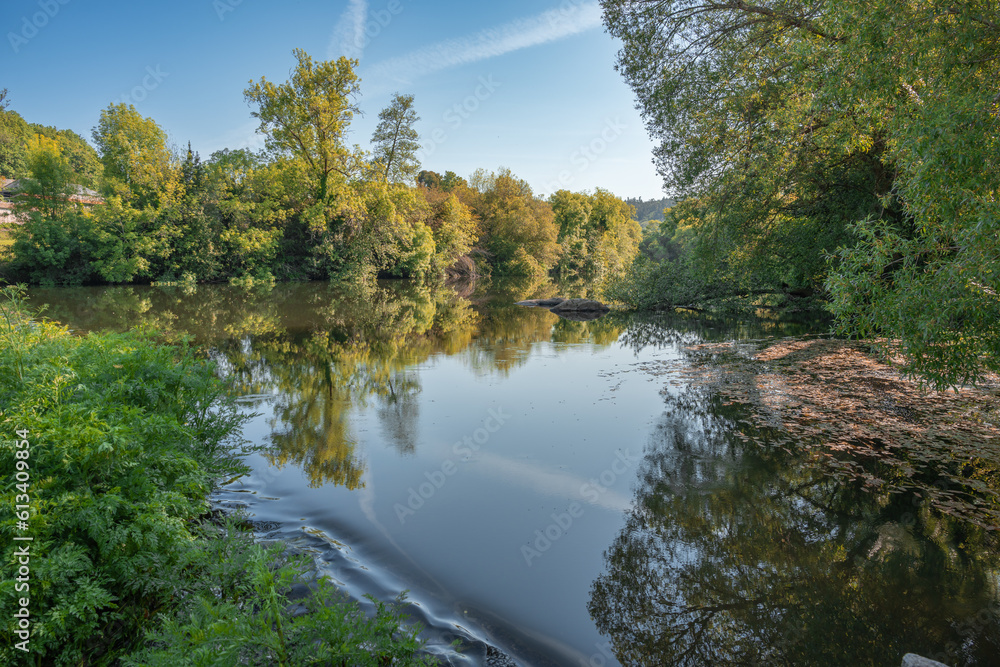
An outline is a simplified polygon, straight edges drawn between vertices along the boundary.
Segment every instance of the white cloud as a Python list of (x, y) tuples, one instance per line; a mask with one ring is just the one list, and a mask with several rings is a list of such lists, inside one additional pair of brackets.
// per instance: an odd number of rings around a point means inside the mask
[(437, 43), (400, 57), (381, 62), (372, 68), (376, 76), (407, 80), (436, 71), (498, 56), (518, 50), (554, 41), (599, 27), (602, 23), (602, 11), (598, 2), (592, 1), (576, 5), (570, 8), (550, 10), (533, 17), (518, 20), (468, 36)]
[(327, 55), (328, 59), (336, 59), (342, 56), (354, 59), (361, 59), (367, 40), (365, 25), (368, 14), (368, 5), (367, 0), (349, 0), (349, 5), (335, 27), (328, 48)]

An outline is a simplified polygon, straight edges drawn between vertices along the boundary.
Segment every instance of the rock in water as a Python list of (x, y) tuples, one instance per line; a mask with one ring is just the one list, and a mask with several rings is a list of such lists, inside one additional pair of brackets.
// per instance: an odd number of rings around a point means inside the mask
[(565, 299), (558, 297), (552, 297), (554, 298), (540, 299), (533, 299), (517, 302), (515, 305), (530, 307), (543, 307), (550, 308), (563, 302)]
[(611, 308), (598, 301), (587, 299), (567, 299), (550, 308), (551, 311), (556, 313), (563, 312), (609, 312)]

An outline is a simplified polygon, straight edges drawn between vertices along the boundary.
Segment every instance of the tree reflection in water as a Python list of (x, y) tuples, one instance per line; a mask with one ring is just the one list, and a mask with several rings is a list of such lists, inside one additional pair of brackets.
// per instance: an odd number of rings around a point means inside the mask
[(204, 347), (248, 407), (270, 407), (271, 448), (268, 456), (272, 464), (302, 466), (311, 485), (335, 484), (354, 489), (364, 485), (365, 460), (360, 440), (351, 425), (350, 415), (370, 407), (379, 419), (383, 439), (402, 455), (414, 454), (417, 444), (420, 384), (419, 365), (436, 356), (456, 356), (477, 374), (506, 373), (526, 363), (533, 346), (539, 343), (611, 345), (623, 331), (623, 325), (610, 320), (587, 323), (565, 322), (546, 310), (514, 307), (511, 302), (533, 296), (551, 296), (563, 288), (533, 280), (510, 280), (464, 298), (448, 287), (420, 285), (408, 282), (283, 284), (268, 288), (242, 289), (222, 284), (168, 288), (121, 287), (32, 290), (35, 304), (49, 303), (48, 315), (81, 330), (122, 329), (138, 326), (154, 327), (170, 341), (187, 336)]
[[(994, 535), (954, 518), (932, 512), (911, 494), (869, 494), (858, 484), (844, 484), (787, 452), (768, 446), (769, 432), (749, 427), (745, 405), (727, 404), (707, 389), (688, 389), (670, 396), (640, 472), (636, 499), (623, 530), (605, 554), (606, 570), (592, 585), (589, 610), (600, 631), (610, 637), (617, 657), (625, 665), (777, 664), (782, 665), (894, 665), (909, 651), (937, 657), (950, 664), (995, 664), (1000, 653), (1000, 600)], [(738, 428), (751, 439), (745, 443), (733, 435)]]

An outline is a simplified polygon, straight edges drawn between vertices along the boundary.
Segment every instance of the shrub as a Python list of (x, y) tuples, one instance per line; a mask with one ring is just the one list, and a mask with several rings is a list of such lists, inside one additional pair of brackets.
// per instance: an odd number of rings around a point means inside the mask
[[(235, 656), (259, 656), (262, 664), (305, 664), (311, 655), (336, 656), (353, 664), (377, 664), (378, 656), (415, 660), (417, 628), (400, 631), (398, 605), (379, 605), (375, 619), (367, 620), (354, 605), (322, 605), (333, 591), (323, 582), (306, 618), (287, 618), (285, 590), (300, 570), (290, 564), (273, 565), (274, 555), (265, 553), (230, 523), (222, 535), (201, 521), (209, 508), (207, 497), (217, 480), (247, 471), (241, 456), (249, 450), (237, 435), (243, 420), (212, 367), (187, 346), (160, 346), (151, 332), (72, 336), (65, 327), (29, 316), (23, 308), (23, 292), (10, 286), (0, 293), (0, 503), (19, 512), (0, 519), (3, 555), (0, 565), (0, 664), (110, 665), (139, 650), (129, 664), (237, 664)], [(27, 599), (29, 643), (20, 650), (18, 610)], [(23, 547), (31, 553), (25, 564)]]

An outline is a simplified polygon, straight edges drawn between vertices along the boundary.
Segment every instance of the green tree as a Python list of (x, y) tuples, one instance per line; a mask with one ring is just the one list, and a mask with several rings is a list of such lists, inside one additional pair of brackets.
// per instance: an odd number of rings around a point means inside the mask
[(579, 275), (592, 279), (600, 279), (613, 275), (620, 275), (629, 267), (637, 254), (643, 229), (635, 219), (635, 211), (633, 207), (606, 190), (600, 189), (591, 195), (560, 190), (549, 198), (559, 230), (558, 240), (563, 250), (557, 268), (563, 276)]
[(58, 141), (61, 153), (69, 163), (73, 173), (72, 178), (72, 183), (92, 188), (97, 187), (102, 170), (100, 158), (94, 148), (87, 143), (82, 137), (71, 130), (60, 130), (51, 126), (44, 126), (33, 123), (29, 125), (34, 133), (41, 135), (53, 140)]
[(418, 173), (416, 180), (418, 185), (429, 188), (440, 188), (442, 179), (439, 173), (433, 171), (423, 170)]
[(471, 210), (454, 194), (434, 189), (426, 189), (425, 196), (432, 209), (428, 224), (432, 230), (436, 248), (435, 263), (439, 271), (446, 271), (455, 265), (461, 258), (469, 255), (477, 239), (478, 227), (477, 222)]
[(112, 104), (101, 112), (99, 121), (92, 134), (104, 167), (105, 192), (109, 195), (118, 195), (128, 204), (140, 209), (150, 206), (156, 209), (175, 179), (172, 167), (172, 157), (166, 145), (167, 136), (155, 121), (138, 113), (133, 105)]
[(20, 191), (16, 199), (18, 212), (25, 215), (35, 212), (48, 219), (57, 219), (70, 206), (69, 198), (75, 191), (71, 183), (72, 170), (68, 161), (63, 157), (58, 140), (36, 134), (28, 155), (28, 165), (30, 178), (22, 179)]
[(335, 61), (315, 62), (304, 50), (296, 49), (292, 52), (298, 62), (288, 82), (276, 85), (262, 77), (259, 82), (252, 82), (244, 92), (245, 100), (257, 109), (250, 114), (261, 122), (257, 131), (265, 135), (267, 148), (277, 155), (293, 155), (307, 164), (314, 183), (316, 201), (326, 203), (332, 191), (332, 177), (345, 182), (358, 172), (358, 156), (345, 143), (346, 133), (355, 114), (359, 112), (355, 99), (359, 93), (360, 80), (353, 70), (359, 62), (342, 57)]
[(373, 158), (380, 166), (383, 180), (392, 182), (411, 183), (420, 166), (416, 154), (420, 146), (418, 140), (419, 136), (413, 125), (420, 119), (413, 107), (414, 95), (402, 95), (396, 92), (389, 106), (380, 112), (379, 117), (380, 121), (373, 134), (372, 141), (375, 147)]
[(528, 183), (518, 178), (508, 168), (501, 168), (496, 174), (479, 169), (470, 179), (470, 186), (477, 194), (475, 198), (475, 213), (479, 216), (480, 246), (485, 249), (499, 274), (520, 275), (544, 275), (558, 260), (560, 248), (557, 242), (558, 230), (554, 222), (554, 215), (550, 204), (535, 198)]
[(29, 126), (17, 112), (8, 109), (7, 89), (1, 89), (0, 94), (0, 176), (11, 178), (19, 178), (27, 175), (27, 146), (33, 136)]
[(28, 156), (29, 177), (21, 179), (21, 188), (15, 200), (15, 210), (22, 223), (9, 225), (9, 230), (13, 239), (9, 269), (14, 276), (36, 284), (57, 285), (75, 285), (90, 281), (93, 277), (92, 261), (98, 243), (93, 217), (68, 199), (75, 191), (70, 182), (72, 171), (68, 161), (61, 155), (59, 141), (36, 134)]
[(744, 293), (783, 286), (791, 290), (828, 288), (843, 333), (898, 340), (912, 370), (938, 385), (977, 380), (986, 371), (1000, 369), (1000, 278), (997, 273), (1000, 167), (993, 158), (998, 142), (998, 102), (988, 83), (1000, 77), (1000, 12), (992, 3), (900, 3), (884, 0), (862, 5), (841, 0), (818, 3), (777, 0), (749, 4), (735, 0), (603, 0), (607, 28), (624, 42), (617, 66), (636, 93), (646, 124), (658, 145), (653, 155), (671, 195), (698, 197), (700, 216), (692, 249), (705, 285), (729, 284)]

